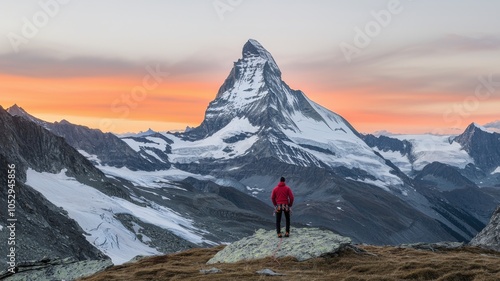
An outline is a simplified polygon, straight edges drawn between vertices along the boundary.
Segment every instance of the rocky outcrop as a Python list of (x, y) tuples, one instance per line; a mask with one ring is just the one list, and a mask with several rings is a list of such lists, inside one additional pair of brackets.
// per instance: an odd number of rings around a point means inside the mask
[(470, 245), (477, 246), (484, 248), (500, 251), (500, 205), (495, 211), (492, 216), (490, 221), (487, 226), (470, 241)]
[(313, 258), (334, 254), (347, 246), (351, 244), (351, 238), (340, 236), (330, 231), (313, 228), (292, 228), (290, 237), (281, 239), (277, 238), (275, 230), (268, 231), (261, 229), (257, 231), (252, 236), (244, 238), (228, 246), (219, 252), (211, 259), (206, 264), (223, 263), (233, 263), (244, 260), (250, 260), (271, 257), (276, 258), (290, 256), (296, 258), (299, 262)]
[(409, 141), (405, 140), (401, 140), (381, 135), (377, 137), (371, 134), (361, 136), (365, 143), (371, 147), (375, 147), (382, 151), (396, 151), (400, 152), (402, 156), (407, 156), (412, 159), (412, 150), (413, 146)]
[(456, 242), (442, 241), (444, 242), (432, 243), (418, 243), (406, 244), (402, 244), (397, 247), (402, 248), (411, 249), (422, 250), (426, 250), (434, 252), (436, 251), (445, 250), (451, 250), (458, 249), (464, 247), (464, 243), (460, 242)]
[(17, 266), (17, 273), (13, 274), (5, 273), (0, 273), (0, 279), (7, 277), (7, 280), (11, 281), (32, 280), (42, 281), (61, 280), (75, 280), (79, 278), (86, 277), (106, 269), (112, 266), (111, 260), (94, 260), (78, 261), (72, 258), (58, 259), (52, 259), (46, 258), (39, 261), (32, 261), (19, 263)]

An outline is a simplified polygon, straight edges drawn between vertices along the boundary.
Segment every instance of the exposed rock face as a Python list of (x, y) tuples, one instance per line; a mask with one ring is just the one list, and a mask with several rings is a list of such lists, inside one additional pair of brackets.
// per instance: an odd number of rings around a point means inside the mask
[(479, 125), (472, 123), (467, 128), (461, 135), (457, 136), (454, 140), (462, 145), (464, 149), (469, 153), (474, 160), (476, 165), (485, 171), (490, 172), (500, 166), (500, 134), (487, 131)]
[(493, 214), (490, 221), (487, 226), (470, 241), (470, 245), (477, 246), (498, 251), (500, 251), (500, 207), (498, 207)]
[[(67, 176), (90, 187), (97, 189), (112, 199), (120, 201), (124, 199), (141, 209), (172, 209), (183, 216), (193, 220), (193, 224), (211, 241), (233, 241), (250, 234), (256, 229), (272, 226), (271, 207), (248, 195), (231, 188), (190, 178), (180, 182), (169, 182), (165, 185), (171, 187), (152, 190), (142, 186), (135, 186), (125, 180), (120, 181), (107, 177), (88, 160), (62, 138), (57, 136), (32, 120), (9, 114), (0, 108), (0, 166), (5, 167), (0, 174), (0, 182), (7, 182), (7, 164), (16, 164), (16, 217), (20, 227), (16, 229), (17, 241), (17, 261), (38, 260), (48, 257), (72, 258), (76, 260), (99, 260), (108, 258), (99, 250), (117, 247), (105, 236), (101, 236), (106, 243), (97, 244), (85, 238), (98, 231), (100, 224), (110, 222), (111, 226), (106, 234), (121, 240), (128, 237), (123, 235), (135, 235), (135, 240), (148, 245), (161, 252), (174, 252), (201, 245), (193, 243), (169, 230), (132, 213), (107, 209), (109, 205), (104, 204), (98, 211), (101, 215), (94, 215), (88, 220), (95, 220), (95, 228), (79, 225), (70, 211), (58, 201), (54, 201), (50, 194), (42, 194), (35, 188), (40, 181), (25, 183), (29, 177), (28, 168), (35, 173), (49, 173), (56, 174), (65, 169)], [(4, 222), (0, 221), (0, 240), (7, 241), (9, 233)], [(7, 188), (0, 188), (0, 206), (7, 206)], [(53, 182), (62, 189), (66, 188), (62, 182)], [(74, 205), (87, 205), (85, 201), (76, 201)], [(96, 211), (89, 209), (82, 212), (92, 215)], [(5, 264), (6, 255), (1, 255), (0, 262)]]
[(290, 237), (285, 238), (281, 241), (277, 238), (275, 230), (268, 231), (261, 229), (257, 231), (253, 236), (247, 237), (231, 244), (219, 252), (211, 259), (206, 264), (223, 263), (232, 263), (245, 260), (259, 259), (269, 257), (277, 257), (275, 258), (290, 256), (294, 257), (300, 261), (322, 256), (333, 254), (337, 252), (346, 246), (351, 244), (352, 239), (335, 234), (331, 231), (314, 228), (292, 228)]
[[(63, 139), (56, 136), (32, 122), (19, 117), (13, 117), (0, 107), (0, 161), (0, 166), (3, 167), (0, 173), (0, 182), (7, 183), (7, 164), (15, 164), (16, 184), (14, 189), (16, 193), (16, 257), (18, 262), (27, 260), (40, 259), (46, 256), (57, 257), (70, 257), (80, 260), (106, 258), (103, 254), (89, 243), (82, 234), (84, 232), (75, 221), (71, 220), (63, 210), (50, 203), (46, 198), (25, 184), (26, 178), (26, 169), (30, 167), (39, 171), (55, 172), (68, 166), (68, 172), (77, 178), (90, 177), (97, 179), (103, 179), (104, 175), (74, 149), (65, 143)], [(7, 187), (3, 185), (0, 189), (0, 206), (7, 208)], [(117, 195), (122, 194), (112, 186), (99, 183), (101, 189), (106, 192)], [(0, 224), (4, 228), (0, 233), (0, 241), (6, 241), (9, 234), (3, 221)], [(0, 255), (0, 263), (5, 264), (6, 255)]]
[(406, 155), (411, 158), (412, 145), (409, 141), (405, 140), (401, 140), (381, 135), (377, 137), (371, 134), (362, 135), (362, 139), (371, 147), (375, 147), (382, 151), (397, 151), (401, 153), (401, 155)]
[(415, 177), (415, 179), (420, 181), (428, 179), (431, 179), (433, 183), (435, 183), (437, 189), (443, 191), (447, 191), (462, 188), (476, 187), (476, 184), (468, 179), (462, 175), (456, 167), (455, 167), (438, 162), (433, 162), (433, 163), (426, 165), (423, 170), (418, 173)]
[(111, 260), (92, 260), (80, 261), (70, 258), (64, 259), (44, 259), (40, 261), (21, 262), (17, 267), (19, 271), (15, 275), (5, 274), (0, 274), (0, 280), (4, 277), (9, 276), (6, 280), (13, 281), (35, 280), (40, 281), (65, 280), (75, 280), (79, 278), (86, 277), (106, 269), (112, 266)]
[[(93, 159), (94, 164), (107, 165), (117, 167), (126, 167), (132, 170), (137, 170), (152, 171), (160, 169), (167, 169), (171, 166), (166, 156), (160, 160), (143, 151), (136, 152), (123, 141), (112, 133), (104, 133), (97, 129), (91, 129), (85, 126), (76, 125), (64, 120), (52, 123), (44, 121), (33, 116), (28, 113), (21, 107), (14, 105), (6, 110), (13, 116), (19, 116), (45, 128), (58, 136), (63, 137), (68, 144), (80, 151), (84, 151), (85, 156)], [(162, 155), (161, 150), (157, 155)]]

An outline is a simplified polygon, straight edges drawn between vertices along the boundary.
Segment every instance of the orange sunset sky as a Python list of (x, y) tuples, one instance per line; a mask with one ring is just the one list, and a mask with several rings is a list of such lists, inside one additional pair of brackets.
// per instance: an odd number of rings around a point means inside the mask
[[(301, 90), (312, 100), (343, 116), (360, 132), (424, 133), (455, 134), (462, 132), (469, 123), (476, 122), (494, 130), (500, 129), (500, 69), (497, 59), (500, 55), (500, 18), (496, 14), (500, 4), (487, 1), (459, 3), (455, 1), (362, 1), (232, 1), (117, 1), (69, 1), (45, 0), (1, 3), (0, 32), (3, 36), (0, 40), (0, 105), (4, 108), (17, 104), (36, 117), (48, 121), (67, 120), (74, 123), (117, 133), (145, 131), (149, 128), (159, 131), (180, 130), (201, 124), (207, 104), (213, 100), (236, 60), (240, 58), (243, 45), (250, 38), (258, 40), (274, 57), (283, 74), (282, 78), (291, 88)], [(155, 70), (160, 73), (155, 79), (148, 79)]]

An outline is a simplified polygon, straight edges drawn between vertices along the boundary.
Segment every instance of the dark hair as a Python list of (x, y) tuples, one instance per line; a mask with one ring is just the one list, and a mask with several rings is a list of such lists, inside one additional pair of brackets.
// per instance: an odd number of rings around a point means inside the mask
[(280, 180), (280, 182), (285, 182), (285, 178), (283, 177), (281, 177)]

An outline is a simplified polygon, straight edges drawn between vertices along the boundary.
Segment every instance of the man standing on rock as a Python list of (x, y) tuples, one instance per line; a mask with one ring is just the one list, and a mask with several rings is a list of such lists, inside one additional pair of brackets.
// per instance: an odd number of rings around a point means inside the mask
[(294, 200), (294, 196), (291, 190), (285, 183), (285, 178), (281, 177), (278, 185), (273, 189), (271, 197), (272, 202), (275, 207), (276, 219), (276, 227), (278, 238), (282, 238), (281, 229), (281, 222), (282, 212), (286, 213), (285, 214), (286, 222), (286, 228), (285, 237), (289, 237), (290, 229), (290, 218), (291, 208), (293, 204)]

